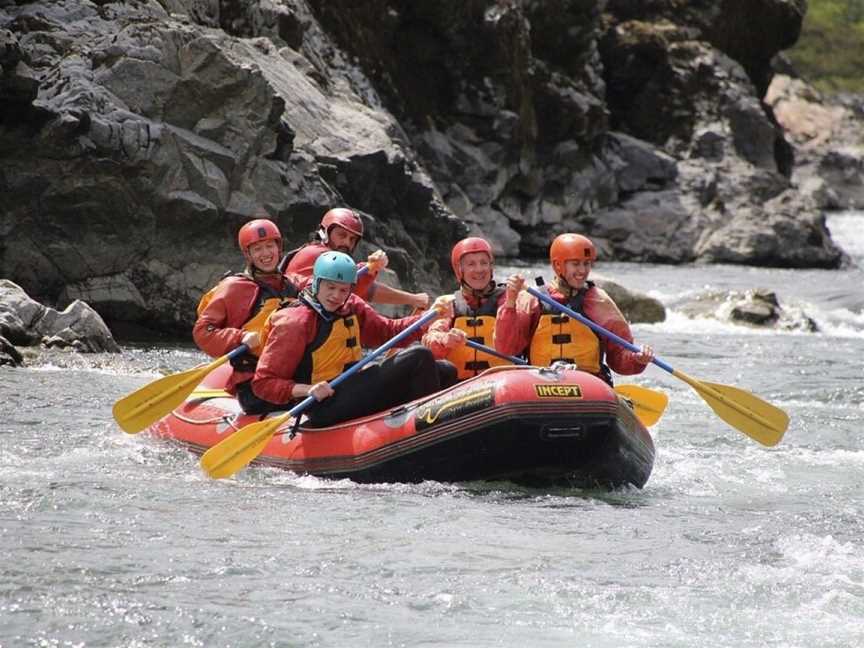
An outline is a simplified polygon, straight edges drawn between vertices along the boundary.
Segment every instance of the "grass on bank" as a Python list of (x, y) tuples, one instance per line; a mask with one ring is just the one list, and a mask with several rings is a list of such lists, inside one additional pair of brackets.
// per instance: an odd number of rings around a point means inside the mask
[(830, 94), (841, 93), (864, 93), (864, 0), (808, 0), (808, 7), (799, 41), (786, 54), (800, 74), (820, 91)]

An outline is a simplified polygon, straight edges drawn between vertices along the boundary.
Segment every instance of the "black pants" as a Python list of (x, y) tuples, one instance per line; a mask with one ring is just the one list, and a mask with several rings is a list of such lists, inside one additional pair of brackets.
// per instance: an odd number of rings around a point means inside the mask
[[(412, 346), (389, 358), (379, 365), (372, 365), (351, 376), (336, 387), (334, 395), (311, 405), (305, 412), (310, 418), (305, 427), (326, 427), (342, 421), (363, 416), (385, 410), (435, 392), (456, 383), (456, 367), (447, 361), (436, 361), (428, 347)], [(276, 405), (262, 400), (253, 394), (249, 383), (241, 383), (237, 388), (240, 403), (246, 413), (257, 414), (280, 409), (287, 409), (287, 405)]]

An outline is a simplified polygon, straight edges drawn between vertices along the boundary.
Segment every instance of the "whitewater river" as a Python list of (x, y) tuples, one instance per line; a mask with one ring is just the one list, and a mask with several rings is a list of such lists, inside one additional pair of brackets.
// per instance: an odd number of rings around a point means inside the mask
[[(864, 362), (864, 273), (859, 267), (835, 271), (795, 271), (728, 267), (678, 267), (608, 264), (599, 269), (606, 276), (659, 297), (671, 311), (666, 323), (634, 327), (637, 341), (651, 343), (666, 362), (695, 377), (751, 390), (790, 413), (791, 427), (780, 445), (768, 450), (721, 422), (689, 386), (652, 366), (636, 382), (668, 392), (671, 404), (653, 432), (658, 450), (655, 470), (644, 490), (624, 490), (608, 494), (573, 490), (533, 491), (507, 484), (355, 485), (257, 468), (220, 482), (203, 477), (193, 456), (143, 435), (127, 436), (111, 422), (112, 402), (163, 373), (188, 368), (203, 359), (194, 349), (125, 349), (122, 356), (38, 355), (27, 369), (0, 369), (0, 646), (436, 646), (725, 647), (856, 647), (864, 645)], [(755, 331), (708, 319), (687, 319), (675, 307), (713, 288), (746, 289), (773, 288), (785, 306), (801, 308), (821, 326), (821, 333)], [(864, 266), (864, 214), (847, 213), (829, 220), (836, 240)]]

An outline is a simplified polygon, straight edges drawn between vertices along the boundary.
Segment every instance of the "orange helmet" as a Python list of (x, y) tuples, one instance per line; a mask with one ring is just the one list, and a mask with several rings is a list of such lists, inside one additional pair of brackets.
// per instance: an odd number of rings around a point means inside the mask
[(282, 245), (282, 237), (279, 229), (275, 223), (268, 219), (259, 218), (248, 222), (241, 227), (238, 233), (238, 244), (245, 256), (249, 247), (253, 244), (261, 241), (270, 240), (275, 240), (281, 249)]
[(494, 256), (492, 248), (489, 242), (482, 238), (478, 237), (468, 237), (456, 243), (451, 252), (451, 266), (458, 281), (462, 282), (461, 258), (470, 253), (483, 252), (489, 255), (490, 261), (494, 261)]
[(584, 236), (578, 234), (566, 233), (558, 236), (554, 239), (550, 247), (550, 261), (555, 272), (560, 275), (563, 271), (564, 262), (568, 260), (586, 260), (595, 261), (597, 257), (596, 249), (591, 240)]
[(325, 244), (333, 226), (339, 226), (362, 239), (364, 234), (364, 225), (358, 213), (353, 210), (346, 208), (333, 208), (326, 212), (322, 219), (320, 226)]

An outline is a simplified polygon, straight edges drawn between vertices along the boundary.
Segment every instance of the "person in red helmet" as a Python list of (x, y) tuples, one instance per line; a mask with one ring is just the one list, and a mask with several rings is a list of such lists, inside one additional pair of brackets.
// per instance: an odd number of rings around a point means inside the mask
[(503, 284), (496, 284), (494, 277), (494, 253), (489, 242), (479, 237), (469, 237), (456, 243), (451, 252), (451, 265), (460, 288), (454, 293), (454, 318), (436, 320), (423, 338), (423, 344), (429, 347), (437, 358), (445, 358), (456, 366), (459, 380), (472, 377), (493, 366), (510, 364), (504, 360), (465, 345), (466, 338), (490, 347), (494, 344), (494, 335), (497, 311), (504, 300), (506, 291)]
[(298, 295), (297, 280), (283, 274), (279, 269), (282, 252), (282, 235), (275, 223), (268, 218), (255, 218), (241, 227), (238, 233), (238, 244), (246, 261), (244, 272), (228, 275), (201, 298), (197, 310), (197, 319), (193, 328), (193, 339), (200, 349), (212, 357), (219, 357), (228, 353), (243, 343), (251, 350), (231, 360), (234, 371), (227, 387), (228, 392), (235, 393), (238, 384), (251, 380), (257, 360), (260, 332), (269, 314)]
[[(301, 292), (297, 301), (275, 313), (265, 326), (263, 348), (250, 390), (241, 389), (238, 394), (240, 404), (247, 413), (263, 413), (282, 409), (310, 395), (318, 401), (307, 413), (309, 427), (321, 427), (384, 410), (440, 390), (442, 386), (434, 357), (429, 349), (418, 344), (402, 350), (380, 364), (374, 364), (348, 378), (335, 390), (329, 383), (361, 358), (361, 348), (378, 346), (415, 323), (422, 315), (390, 319), (379, 314), (351, 290), (357, 279), (356, 265), (351, 257), (341, 252), (328, 251), (318, 257), (313, 270), (313, 281)], [(446, 296), (437, 298), (433, 306), (444, 318), (452, 313), (451, 300)], [(418, 331), (398, 345), (404, 346), (419, 338), (423, 332)]]
[[(306, 278), (306, 284), (311, 280), (315, 260), (326, 251), (338, 251), (352, 255), (364, 234), (364, 225), (358, 213), (352, 209), (339, 207), (331, 209), (325, 213), (312, 242), (291, 253), (287, 271), (293, 275)], [(425, 293), (409, 293), (375, 281), (379, 273), (388, 266), (387, 254), (381, 249), (370, 255), (365, 263), (358, 264), (358, 269), (368, 265), (368, 271), (359, 277), (354, 291), (366, 301), (382, 304), (408, 305), (416, 309), (425, 309), (429, 303), (429, 296)]]
[[(621, 375), (640, 374), (654, 357), (653, 348), (644, 344), (638, 354), (600, 336), (587, 326), (558, 312), (526, 292), (522, 292), (525, 280), (518, 272), (507, 279), (505, 300), (497, 312), (495, 348), (502, 353), (512, 355), (526, 353), (530, 364), (538, 366), (548, 366), (557, 361), (563, 361), (613, 384), (610, 369)], [(555, 277), (549, 289), (549, 296), (572, 309), (629, 342), (634, 341), (629, 325), (610, 296), (587, 279), (597, 258), (596, 248), (590, 239), (579, 234), (565, 233), (555, 238), (550, 248), (550, 261)]]

